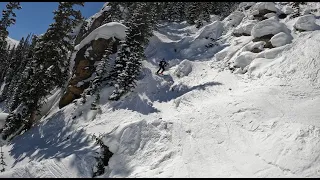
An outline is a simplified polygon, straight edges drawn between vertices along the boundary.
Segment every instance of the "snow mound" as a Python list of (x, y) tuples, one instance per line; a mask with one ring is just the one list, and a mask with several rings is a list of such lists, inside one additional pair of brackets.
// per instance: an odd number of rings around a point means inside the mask
[(188, 60), (183, 60), (178, 66), (174, 73), (177, 77), (182, 78), (180, 77), (188, 76), (189, 72), (190, 74), (192, 70), (192, 63)]
[[(109, 161), (109, 170), (103, 175), (106, 177), (134, 177), (148, 169), (151, 171), (163, 166), (172, 160), (175, 154), (174, 150), (170, 148), (172, 143), (170, 140), (173, 123), (167, 122), (160, 119), (155, 119), (153, 120), (142, 120), (134, 122), (122, 124), (115, 128), (111, 133), (107, 134), (103, 140), (104, 142), (114, 154)], [(135, 173), (133, 175), (128, 167), (139, 167), (139, 169), (135, 169)]]
[(240, 34), (244, 34), (251, 35), (251, 31), (254, 26), (258, 21), (256, 20), (249, 20), (245, 22), (240, 25), (235, 29), (233, 33)]
[(298, 18), (298, 19), (294, 25), (295, 28), (298, 29), (307, 31), (311, 31), (318, 30), (320, 29), (319, 27), (320, 26), (315, 23), (316, 19), (315, 19), (314, 15), (308, 14), (310, 15), (305, 15)]
[(282, 52), (286, 49), (290, 47), (288, 44), (283, 46), (270, 49), (267, 49), (259, 53), (257, 57), (258, 58), (274, 59), (275, 58)]
[(254, 76), (259, 78), (264, 74), (265, 74), (267, 70), (266, 69), (265, 67), (269, 67), (267, 66), (270, 65), (273, 60), (274, 62), (274, 59), (258, 58), (257, 58), (253, 60), (248, 67), (248, 73), (252, 76)]
[(273, 36), (270, 40), (273, 46), (276, 47), (283, 46), (283, 45), (291, 43), (291, 42), (293, 38), (292, 36), (287, 34), (283, 32), (281, 32)]
[(202, 39), (208, 37), (210, 38), (217, 39), (222, 35), (223, 29), (223, 25), (221, 21), (216, 21), (214, 22), (209, 24), (203, 27), (195, 34), (194, 38), (195, 40), (200, 39)]
[(252, 28), (251, 35), (256, 38), (257, 37), (261, 37), (269, 34), (273, 34), (274, 35), (279, 33), (280, 32), (284, 32), (288, 33), (289, 30), (287, 28), (284, 24), (274, 19), (267, 19), (260, 22), (259, 22)]
[(237, 67), (244, 68), (248, 65), (256, 58), (257, 54), (255, 53), (250, 52), (248, 51), (244, 51), (246, 52), (241, 52), (239, 56), (235, 59), (234, 63), (234, 67)]
[(284, 6), (282, 10), (285, 14), (290, 14), (294, 12), (294, 9), (292, 7), (288, 6)]
[[(299, 37), (292, 43), (281, 47), (277, 47), (278, 51), (284, 51), (283, 55), (275, 59), (261, 59), (257, 58), (250, 64), (251, 74), (258, 77), (264, 74), (271, 74), (283, 77), (283, 76), (287, 76), (286, 81), (292, 80), (299, 84), (300, 81), (307, 82), (314, 84), (319, 84), (320, 82), (319, 76), (320, 58), (318, 49), (320, 48), (320, 43), (319, 45), (320, 37), (320, 33), (317, 31), (312, 32), (312, 33), (305, 36)], [(309, 81), (305, 81), (306, 78)]]
[(111, 22), (103, 25), (93, 31), (76, 46), (75, 45), (75, 50), (79, 50), (84, 46), (89, 43), (93, 40), (96, 40), (100, 38), (108, 39), (112, 37), (115, 37), (121, 40), (125, 39), (126, 35), (126, 31), (127, 27), (120, 23), (115, 22)]
[(245, 17), (244, 13), (240, 12), (241, 11), (236, 11), (232, 13), (222, 21), (226, 23), (226, 27), (235, 27), (239, 25), (244, 17)]
[(278, 8), (276, 8), (275, 3), (271, 2), (258, 2), (260, 3), (256, 3), (253, 7), (252, 9), (255, 10), (260, 10), (258, 11), (263, 10), (267, 10), (277, 12), (278, 10)]
[(256, 48), (262, 50), (264, 50), (264, 45), (267, 43), (263, 41), (259, 41), (257, 42), (251, 42), (243, 47), (242, 51), (244, 52), (245, 51), (251, 51)]

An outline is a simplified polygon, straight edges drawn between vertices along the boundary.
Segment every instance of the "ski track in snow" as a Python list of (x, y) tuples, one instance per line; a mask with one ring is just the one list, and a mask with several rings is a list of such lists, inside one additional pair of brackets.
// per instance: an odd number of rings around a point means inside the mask
[[(164, 72), (165, 76), (161, 78), (153, 73), (158, 70), (157, 62), (162, 58), (157, 49), (149, 50), (150, 59), (144, 63), (144, 72), (135, 91), (120, 101), (109, 103), (106, 99), (111, 92), (109, 88), (104, 89), (101, 95), (102, 102), (101, 111), (93, 119), (86, 107), (76, 109), (75, 105), (70, 105), (60, 110), (54, 109), (40, 125), (22, 136), (15, 139), (15, 143), (4, 147), (5, 152), (10, 152), (7, 162), (13, 169), (1, 174), (0, 177), (90, 177), (93, 164), (92, 152), (96, 149), (86, 137), (90, 134), (107, 133), (104, 140), (114, 154), (109, 161), (109, 165), (103, 177), (320, 177), (320, 170), (320, 128), (318, 119), (320, 114), (316, 107), (320, 105), (320, 91), (317, 84), (318, 75), (310, 75), (314, 82), (312, 86), (300, 77), (276, 75), (264, 76), (260, 78), (252, 77), (246, 74), (240, 75), (216, 68), (212, 68), (212, 59), (200, 58), (192, 61), (192, 70), (189, 75), (179, 78), (174, 75), (177, 66), (183, 59), (169, 59), (170, 68)], [(196, 30), (183, 24), (173, 24), (166, 27), (162, 27), (154, 34), (156, 39), (160, 40), (158, 46), (173, 45), (180, 42), (187, 33), (191, 36), (195, 35)], [(310, 68), (317, 67), (315, 60), (309, 63)], [(31, 141), (31, 145), (18, 145), (23, 141)], [(303, 38), (312, 32), (308, 32), (296, 38)], [(220, 66), (225, 62), (214, 62), (213, 65)], [(246, 44), (248, 40), (242, 39), (241, 43)], [(237, 53), (238, 49), (228, 58)], [(39, 136), (35, 140), (32, 136)]]

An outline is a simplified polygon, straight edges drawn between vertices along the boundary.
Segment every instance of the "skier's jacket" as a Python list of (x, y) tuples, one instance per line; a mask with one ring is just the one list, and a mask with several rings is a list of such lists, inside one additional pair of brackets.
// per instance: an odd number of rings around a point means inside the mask
[(166, 62), (167, 61), (161, 60), (159, 64), (160, 67), (164, 67), (168, 65), (168, 63)]

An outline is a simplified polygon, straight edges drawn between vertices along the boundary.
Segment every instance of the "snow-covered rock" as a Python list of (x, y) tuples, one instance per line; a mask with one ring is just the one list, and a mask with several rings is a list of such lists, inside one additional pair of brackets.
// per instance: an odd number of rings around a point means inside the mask
[(234, 67), (236, 67), (244, 68), (248, 65), (256, 58), (257, 54), (247, 51), (243, 52), (241, 52), (239, 56), (235, 59), (233, 66), (234, 64)]
[(258, 2), (260, 3), (256, 3), (253, 7), (254, 10), (260, 10), (258, 11), (263, 10), (267, 10), (277, 12), (278, 10), (278, 8), (276, 8), (275, 3), (271, 2)]
[(256, 38), (257, 37), (261, 37), (269, 34), (273, 34), (274, 35), (280, 32), (283, 32), (288, 33), (289, 31), (285, 25), (274, 19), (267, 19), (260, 22), (259, 22), (252, 28), (251, 35)]
[(75, 50), (79, 50), (84, 46), (89, 43), (93, 40), (96, 40), (100, 38), (108, 39), (112, 37), (115, 37), (121, 40), (125, 39), (126, 35), (126, 31), (127, 27), (120, 23), (115, 22), (111, 22), (103, 25), (99, 27), (93, 31), (80, 42), (75, 48)]
[(235, 29), (233, 33), (238, 34), (244, 34), (251, 35), (251, 31), (253, 27), (258, 21), (256, 20), (249, 20), (245, 22), (240, 25)]
[(311, 31), (320, 29), (319, 27), (320, 26), (315, 23), (316, 19), (315, 19), (314, 15), (310, 14), (309, 15), (305, 15), (298, 18), (298, 19), (294, 25), (295, 28), (300, 30)]
[(245, 16), (244, 13), (243, 13), (239, 11), (234, 11), (236, 12), (231, 13), (229, 16), (224, 19), (224, 22), (226, 22), (226, 26), (228, 27), (232, 26), (230, 27), (235, 27), (240, 24), (242, 20)]
[(192, 63), (188, 60), (183, 60), (178, 66), (174, 73), (177, 77), (182, 78), (180, 77), (188, 76), (188, 75), (192, 70)]
[(290, 14), (294, 12), (294, 9), (292, 7), (288, 6), (284, 6), (282, 10), (285, 14)]
[(276, 47), (283, 46), (283, 45), (291, 43), (291, 42), (293, 38), (289, 33), (289, 35), (283, 32), (281, 32), (273, 36), (270, 40), (273, 46)]

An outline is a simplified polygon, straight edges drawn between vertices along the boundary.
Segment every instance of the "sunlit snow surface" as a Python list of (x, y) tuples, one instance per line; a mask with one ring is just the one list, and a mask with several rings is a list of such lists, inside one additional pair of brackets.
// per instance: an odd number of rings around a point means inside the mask
[[(106, 99), (112, 93), (112, 88), (104, 88), (101, 92), (101, 111), (90, 111), (91, 97), (83, 107), (73, 103), (59, 110), (55, 103), (45, 118), (34, 128), (13, 140), (11, 144), (3, 147), (7, 165), (6, 172), (0, 174), (0, 177), (91, 177), (94, 164), (94, 155), (97, 148), (89, 135), (103, 133), (105, 143), (114, 154), (111, 158), (105, 173), (100, 177), (320, 177), (320, 121), (320, 91), (319, 87), (320, 49), (320, 31), (297, 32), (292, 30), (297, 18), (279, 20), (289, 29), (293, 39), (291, 43), (273, 49), (263, 48), (263, 43), (252, 43), (253, 36), (232, 37), (229, 32), (233, 32), (235, 27), (224, 33), (220, 33), (223, 27), (220, 22), (210, 23), (199, 30), (184, 23), (162, 24), (151, 39), (146, 51), (147, 61), (143, 62), (143, 71), (134, 92), (117, 102), (110, 102)], [(154, 75), (158, 68), (158, 63), (163, 57), (170, 63), (163, 76)], [(188, 64), (188, 71), (182, 71), (184, 75), (179, 78), (174, 74), (182, 69), (181, 61)], [(227, 63), (240, 65), (236, 70), (244, 73), (232, 73), (228, 70)], [(216, 45), (209, 50), (203, 47), (211, 42), (210, 37), (216, 38)], [(255, 47), (260, 47), (263, 51), (259, 53), (249, 53)], [(249, 15), (246, 11), (246, 16), (239, 25), (246, 23)], [(318, 17), (315, 22), (319, 24)], [(268, 8), (274, 7), (268, 4)]]

